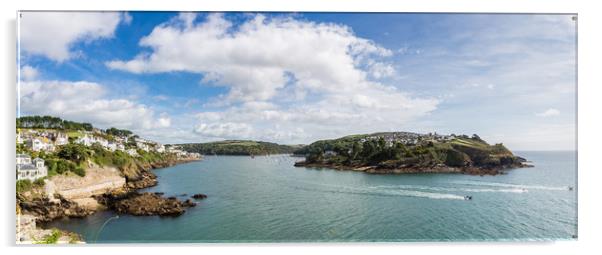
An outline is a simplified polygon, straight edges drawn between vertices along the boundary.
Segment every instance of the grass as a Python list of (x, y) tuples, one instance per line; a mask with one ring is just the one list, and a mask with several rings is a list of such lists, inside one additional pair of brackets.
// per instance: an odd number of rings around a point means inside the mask
[(73, 137), (75, 139), (85, 136), (84, 135), (81, 131), (68, 131), (67, 133), (68, 137)]
[(48, 235), (47, 235), (41, 240), (36, 242), (36, 244), (56, 244), (61, 236), (62, 236), (62, 233), (57, 229), (52, 229), (52, 233)]
[(452, 140), (451, 143), (461, 145), (478, 149), (488, 149), (489, 145), (485, 144), (484, 143), (472, 140), (456, 138), (457, 139)]

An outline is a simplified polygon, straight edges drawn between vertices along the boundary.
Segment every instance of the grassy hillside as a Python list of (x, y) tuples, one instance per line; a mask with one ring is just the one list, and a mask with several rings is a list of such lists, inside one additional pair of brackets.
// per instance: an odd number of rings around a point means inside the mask
[[(374, 133), (376, 134), (347, 136), (341, 138), (314, 142), (302, 150), (305, 154), (307, 163), (312, 163), (348, 166), (376, 166), (384, 168), (425, 168), (444, 165), (451, 167), (469, 167), (490, 168), (507, 167), (519, 164), (525, 159), (515, 156), (502, 144), (491, 145), (477, 136), (470, 137), (466, 136), (456, 136), (445, 139), (437, 139), (424, 135), (418, 135), (417, 143), (406, 143), (396, 140), (385, 141), (385, 137), (391, 137), (394, 133)], [(418, 134), (404, 133), (411, 135)]]
[(209, 155), (256, 155), (279, 154), (286, 154), (291, 153), (298, 148), (297, 146), (282, 145), (274, 143), (246, 140), (228, 140), (224, 141), (201, 143), (178, 144), (184, 151), (193, 152)]

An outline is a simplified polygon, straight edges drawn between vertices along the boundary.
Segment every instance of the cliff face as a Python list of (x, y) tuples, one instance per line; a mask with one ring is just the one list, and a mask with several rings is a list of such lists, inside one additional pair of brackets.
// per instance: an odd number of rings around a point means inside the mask
[(66, 199), (77, 199), (88, 198), (111, 190), (123, 188), (126, 182), (126, 180), (118, 169), (114, 167), (101, 167), (94, 165), (90, 165), (90, 167), (86, 169), (86, 174), (83, 178), (75, 175), (60, 175), (54, 176), (47, 180), (45, 186), (45, 190), (48, 196), (52, 198), (55, 193), (60, 195)]
[(140, 189), (150, 187), (157, 185), (156, 175), (149, 170), (169, 167), (181, 163), (186, 163), (192, 160), (179, 160), (174, 157), (167, 158), (150, 162), (130, 162), (119, 168), (126, 180), (126, 188), (133, 189)]

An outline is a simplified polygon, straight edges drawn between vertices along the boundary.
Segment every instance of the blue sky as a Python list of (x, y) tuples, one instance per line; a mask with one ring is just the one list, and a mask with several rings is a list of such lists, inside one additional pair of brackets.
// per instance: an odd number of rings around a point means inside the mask
[(130, 129), (146, 137), (165, 143), (198, 142), (226, 139), (254, 139), (284, 143), (304, 143), (358, 133), (385, 131), (404, 131), (467, 134), (476, 133), (490, 142), (503, 142), (514, 150), (573, 150), (575, 141), (575, 24), (569, 15), (432, 14), (270, 13), (78, 12), (54, 13), (24, 12), (19, 23), (20, 115), (47, 114), (77, 121), (86, 121), (103, 128), (112, 126)]

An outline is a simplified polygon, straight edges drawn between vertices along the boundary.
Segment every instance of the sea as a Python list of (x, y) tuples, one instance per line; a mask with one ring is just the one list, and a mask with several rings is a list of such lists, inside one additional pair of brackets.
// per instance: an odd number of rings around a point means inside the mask
[(256, 156), (206, 156), (203, 160), (155, 170), (159, 185), (141, 191), (159, 192), (185, 200), (196, 193), (206, 194), (209, 198), (202, 200), (179, 217), (117, 215), (110, 211), (101, 211), (82, 219), (69, 219), (54, 221), (46, 226), (79, 233), (87, 243), (148, 243), (281, 242), (421, 242), (444, 241), (537, 241), (577, 239), (577, 170), (576, 151), (560, 151), (548, 152), (525, 151), (514, 153), (529, 160), (534, 167), (508, 170), (506, 174), (494, 176), (478, 176), (458, 174), (424, 174), (378, 175), (360, 172), (294, 167), (294, 162), (303, 159), (286, 155)]

